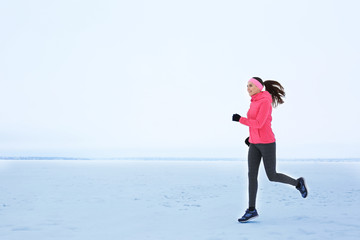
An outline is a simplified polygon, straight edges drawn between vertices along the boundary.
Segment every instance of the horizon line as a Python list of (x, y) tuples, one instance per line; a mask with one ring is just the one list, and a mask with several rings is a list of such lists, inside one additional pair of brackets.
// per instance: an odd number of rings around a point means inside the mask
[[(246, 158), (228, 157), (157, 157), (153, 156), (145, 157), (138, 157), (134, 156), (130, 157), (63, 157), (59, 156), (55, 157), (33, 156), (0, 156), (0, 161), (3, 160), (144, 160), (148, 161), (153, 160), (158, 160), (162, 161), (166, 160), (170, 160), (174, 161), (178, 160), (185, 161), (217, 161), (246, 161)], [(360, 158), (278, 158), (278, 160), (283, 161), (360, 161)]]

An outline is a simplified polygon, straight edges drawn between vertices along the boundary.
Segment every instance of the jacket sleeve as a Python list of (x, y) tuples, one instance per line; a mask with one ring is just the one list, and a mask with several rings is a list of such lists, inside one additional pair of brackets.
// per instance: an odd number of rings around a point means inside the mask
[(239, 122), (247, 126), (255, 128), (262, 128), (265, 123), (267, 119), (269, 114), (272, 107), (270, 102), (268, 101), (264, 101), (261, 105), (259, 109), (259, 111), (256, 117), (256, 119), (250, 119), (243, 117), (240, 118)]

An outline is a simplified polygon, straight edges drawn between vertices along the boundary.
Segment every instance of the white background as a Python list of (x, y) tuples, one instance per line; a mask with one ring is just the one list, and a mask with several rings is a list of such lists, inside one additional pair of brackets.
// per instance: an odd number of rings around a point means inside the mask
[(358, 1), (187, 1), (23, 1), (3, 1), (0, 5), (0, 91), (0, 151), (2, 156), (34, 155), (39, 156), (81, 156), (94, 157), (151, 156), (246, 157), (246, 147), (242, 142), (248, 135), (248, 128), (231, 121), (232, 113), (246, 114), (250, 101), (246, 91), (247, 80), (254, 76), (277, 80), (284, 86), (286, 93), (285, 104), (273, 110), (273, 129), (277, 139), (278, 156), (282, 158), (360, 158), (359, 122), (360, 118), (358, 87), (359, 83), (358, 69), (360, 48)]

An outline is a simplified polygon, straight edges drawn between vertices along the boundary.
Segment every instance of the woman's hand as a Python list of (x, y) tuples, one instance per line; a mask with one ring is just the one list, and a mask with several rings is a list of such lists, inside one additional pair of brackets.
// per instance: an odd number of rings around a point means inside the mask
[(248, 136), (245, 140), (245, 144), (248, 146), (250, 146), (249, 138)]
[(240, 122), (239, 121), (241, 117), (239, 114), (233, 114), (232, 119), (232, 121)]

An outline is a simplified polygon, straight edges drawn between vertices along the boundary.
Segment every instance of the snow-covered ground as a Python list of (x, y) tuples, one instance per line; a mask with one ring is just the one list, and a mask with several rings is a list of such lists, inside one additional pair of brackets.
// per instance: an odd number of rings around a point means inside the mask
[(271, 239), (360, 239), (360, 162), (278, 161), (278, 170), (296, 178), (302, 176), (307, 180), (310, 195), (304, 200), (293, 187), (267, 181), (262, 164), (259, 177), (258, 210), (260, 217), (249, 223), (241, 224), (236, 221), (242, 216), (247, 206), (247, 163), (240, 161), (37, 161), (8, 161), (2, 160), (0, 164), (0, 239), (5, 240), (80, 239), (84, 240), (115, 239), (157, 239), (210, 240)]

